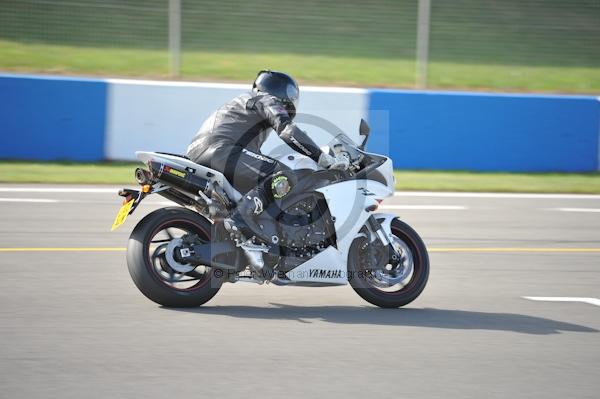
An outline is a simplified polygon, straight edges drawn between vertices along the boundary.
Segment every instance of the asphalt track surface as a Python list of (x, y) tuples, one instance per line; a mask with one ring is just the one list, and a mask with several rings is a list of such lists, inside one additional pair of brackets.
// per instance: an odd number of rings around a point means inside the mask
[[(385, 310), (372, 307), (347, 287), (307, 288), (227, 284), (209, 304), (194, 310), (168, 310), (149, 301), (137, 291), (126, 270), (124, 247), (131, 229), (142, 216), (162, 205), (150, 198), (116, 233), (108, 231), (121, 202), (115, 194), (17, 190), (18, 185), (0, 185), (0, 398), (148, 398), (181, 397), (210, 398), (247, 397), (274, 398), (326, 397), (510, 398), (598, 398), (600, 394), (600, 307), (591, 302), (533, 301), (522, 297), (600, 298), (600, 196), (399, 196), (383, 202), (421, 234), (430, 249), (432, 270), (428, 286), (421, 297), (404, 309)], [(47, 250), (34, 251), (20, 248), (89, 248), (85, 251)], [(34, 186), (53, 190), (59, 186)]]

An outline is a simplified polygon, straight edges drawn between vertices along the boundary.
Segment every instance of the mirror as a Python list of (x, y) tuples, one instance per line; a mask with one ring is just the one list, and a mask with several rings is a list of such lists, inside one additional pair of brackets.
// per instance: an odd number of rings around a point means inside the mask
[(359, 127), (359, 133), (361, 136), (365, 136), (363, 141), (361, 145), (360, 144), (359, 149), (364, 150), (365, 147), (369, 136), (370, 130), (370, 128), (368, 124), (365, 120), (361, 118), (361, 119)]
[(360, 122), (359, 131), (360, 135), (364, 135), (367, 136), (370, 132), (370, 128), (367, 122), (363, 119), (362, 118)]

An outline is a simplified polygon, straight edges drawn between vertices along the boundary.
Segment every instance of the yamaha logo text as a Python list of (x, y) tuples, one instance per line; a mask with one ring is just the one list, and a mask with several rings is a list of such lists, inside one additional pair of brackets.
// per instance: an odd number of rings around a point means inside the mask
[(342, 276), (342, 271), (340, 270), (332, 270), (314, 269), (310, 269), (309, 273), (310, 277), (317, 278), (341, 278)]

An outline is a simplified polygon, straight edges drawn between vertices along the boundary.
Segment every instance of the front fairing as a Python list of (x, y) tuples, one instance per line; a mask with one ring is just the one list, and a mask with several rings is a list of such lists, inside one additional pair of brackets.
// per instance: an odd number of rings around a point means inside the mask
[[(336, 155), (342, 152), (347, 153), (351, 161), (352, 167), (352, 171), (348, 176), (348, 180), (359, 180), (374, 181), (384, 186), (381, 191), (385, 191), (388, 196), (393, 194), (395, 183), (392, 160), (385, 156), (367, 152), (363, 150), (347, 136), (342, 133), (333, 138), (328, 145), (320, 148), (325, 152)], [(279, 155), (276, 159), (283, 164), (293, 170), (322, 170), (315, 161), (308, 157), (297, 153)]]

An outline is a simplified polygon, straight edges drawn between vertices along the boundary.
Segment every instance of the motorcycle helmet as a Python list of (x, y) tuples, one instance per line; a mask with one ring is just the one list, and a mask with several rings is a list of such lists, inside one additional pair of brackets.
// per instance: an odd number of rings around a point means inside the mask
[(257, 75), (252, 87), (253, 94), (267, 93), (280, 99), (284, 104), (289, 114), (292, 118), (295, 116), (299, 98), (299, 88), (295, 80), (290, 76), (282, 72), (267, 70), (261, 70)]

